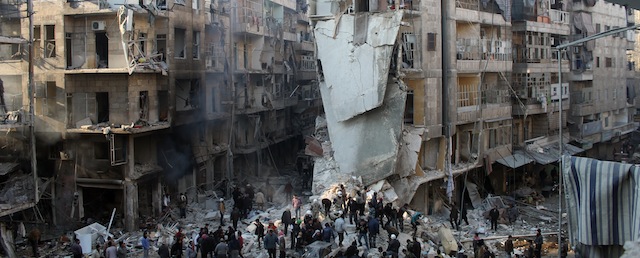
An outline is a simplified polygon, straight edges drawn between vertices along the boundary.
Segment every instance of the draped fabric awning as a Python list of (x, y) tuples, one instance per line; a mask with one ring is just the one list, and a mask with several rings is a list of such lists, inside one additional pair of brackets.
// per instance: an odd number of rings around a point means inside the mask
[(534, 160), (528, 157), (521, 151), (514, 151), (513, 155), (509, 156), (496, 160), (499, 163), (505, 166), (513, 168), (517, 168), (530, 163), (534, 161)]
[(567, 208), (569, 223), (570, 239), (573, 245), (580, 244), (605, 249), (609, 246), (622, 246), (627, 241), (637, 241), (640, 237), (640, 190), (640, 168), (631, 164), (626, 164), (579, 157), (565, 157), (567, 161), (562, 171), (567, 193)]

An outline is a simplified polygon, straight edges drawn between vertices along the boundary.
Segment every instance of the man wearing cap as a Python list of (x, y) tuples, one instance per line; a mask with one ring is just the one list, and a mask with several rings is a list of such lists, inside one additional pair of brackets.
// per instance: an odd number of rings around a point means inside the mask
[(392, 234), (388, 246), (387, 250), (387, 254), (392, 256), (394, 258), (398, 258), (398, 254), (400, 246), (400, 242), (395, 238), (397, 238), (395, 234)]

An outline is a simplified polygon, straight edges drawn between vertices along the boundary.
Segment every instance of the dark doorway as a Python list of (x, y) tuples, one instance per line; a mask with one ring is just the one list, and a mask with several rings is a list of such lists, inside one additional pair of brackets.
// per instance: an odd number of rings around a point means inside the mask
[(98, 119), (98, 123), (107, 122), (109, 121), (109, 101), (108, 92), (97, 92), (96, 95), (96, 99), (97, 105), (96, 103)]
[(95, 34), (96, 54), (97, 64), (97, 68), (108, 68), (108, 38), (106, 34), (106, 32), (96, 32)]

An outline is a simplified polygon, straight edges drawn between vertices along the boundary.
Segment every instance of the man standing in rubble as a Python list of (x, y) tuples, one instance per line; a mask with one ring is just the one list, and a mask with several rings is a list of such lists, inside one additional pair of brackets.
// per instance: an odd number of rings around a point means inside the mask
[[(41, 235), (41, 233), (38, 228), (33, 228), (30, 232), (28, 236), (28, 240), (30, 245), (32, 249), (32, 253), (34, 257), (39, 257), (38, 246), (40, 241)], [(0, 81), (0, 86), (1, 84), (1, 79)]]
[(293, 195), (292, 202), (292, 206), (295, 211), (296, 217), (296, 218), (300, 218), (300, 213), (301, 203), (302, 205), (301, 201), (297, 195)]
[(543, 257), (541, 255), (542, 246), (543, 244), (543, 237), (541, 234), (541, 229), (537, 229), (537, 233), (534, 241), (535, 245), (535, 257), (539, 258)]
[(369, 244), (372, 248), (376, 248), (376, 239), (379, 232), (380, 224), (377, 218), (372, 216), (369, 218), (368, 225), (369, 240)]
[(399, 253), (400, 243), (396, 238), (397, 238), (396, 235), (391, 235), (391, 239), (390, 240), (386, 252), (387, 250), (387, 254), (394, 258), (398, 258)]
[(187, 199), (187, 198), (185, 193), (181, 193), (180, 196), (179, 206), (180, 210), (180, 218), (186, 218)]
[(73, 258), (81, 258), (83, 257), (81, 245), (80, 247), (80, 240), (77, 238), (76, 237), (74, 243), (71, 244), (70, 249), (71, 253), (73, 254)]
[(140, 243), (143, 249), (143, 258), (148, 258), (149, 256), (150, 242), (148, 238), (148, 233), (149, 232), (145, 231), (140, 239)]
[(512, 236), (510, 235), (509, 234), (508, 238), (505, 243), (505, 252), (507, 253), (507, 257), (511, 258), (514, 250), (514, 246)]
[(218, 208), (219, 208), (220, 216), (220, 225), (223, 226), (224, 226), (224, 216), (226, 209), (224, 201), (224, 198), (220, 198)]
[(494, 205), (492, 209), (489, 213), (489, 215), (491, 223), (491, 229), (495, 231), (493, 232), (497, 231), (498, 218), (499, 218), (500, 213), (496, 207)]
[(289, 226), (290, 225), (292, 224), (291, 211), (288, 209), (284, 210), (281, 217), (281, 220), (284, 226), (284, 232), (285, 236), (287, 235)]
[(450, 221), (452, 229), (459, 229), (458, 218), (458, 210), (455, 204), (456, 203), (452, 204), (450, 214)]
[(276, 250), (278, 242), (278, 238), (274, 232), (273, 230), (269, 230), (269, 232), (264, 238), (264, 246), (268, 253), (269, 257), (270, 258), (276, 258)]
[(369, 249), (368, 236), (367, 237), (368, 229), (367, 221), (366, 221), (362, 218), (361, 218), (356, 227), (356, 231), (358, 232), (358, 240), (359, 246), (362, 246), (362, 240), (364, 237), (366, 249)]
[(346, 230), (345, 225), (346, 223), (344, 219), (344, 215), (340, 210), (339, 212), (339, 217), (335, 220), (334, 224), (335, 230), (338, 236), (339, 247), (342, 247), (343, 244), (342, 244)]

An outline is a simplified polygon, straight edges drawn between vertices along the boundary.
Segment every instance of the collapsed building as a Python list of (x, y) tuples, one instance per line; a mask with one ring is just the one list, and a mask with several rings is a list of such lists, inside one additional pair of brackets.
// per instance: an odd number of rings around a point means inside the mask
[(632, 49), (635, 39), (632, 34), (610, 36), (573, 47), (562, 53), (559, 61), (555, 46), (601, 32), (634, 24), (631, 8), (602, 1), (485, 1), (474, 0), (441, 1), (415, 1), (324, 1), (312, 2), (310, 7), (318, 51), (318, 77), (326, 119), (317, 122), (319, 134), (308, 142), (307, 152), (317, 157), (314, 173), (314, 192), (321, 192), (334, 180), (360, 176), (365, 186), (383, 182), (384, 197), (397, 204), (408, 203), (415, 209), (429, 213), (449, 201), (480, 206), (482, 195), (512, 193), (522, 186), (533, 187), (547, 195), (559, 177), (560, 142), (564, 142), (563, 150), (566, 155), (579, 155), (614, 160), (614, 150), (622, 150), (622, 143), (638, 125), (633, 121), (634, 85), (628, 81), (635, 75), (626, 66), (626, 51)]
[[(155, 1), (33, 1), (32, 24), (26, 19), (29, 8), (24, 1), (2, 0), (0, 4), (1, 16), (0, 72), (2, 108), (2, 164), (0, 173), (3, 178), (1, 218), (36, 206), (39, 219), (21, 218), (32, 223), (47, 221), (66, 229), (74, 229), (86, 221), (107, 221), (114, 207), (118, 210), (114, 223), (130, 231), (161, 215), (162, 196), (167, 194), (176, 199), (179, 193), (186, 192), (195, 199), (197, 192), (218, 189), (228, 182), (248, 177), (278, 176), (279, 169), (295, 162), (305, 133), (313, 129), (313, 122), (321, 104), (315, 76), (314, 48), (304, 5), (292, 0), (278, 1)], [(29, 46), (32, 25), (32, 52)], [(37, 166), (33, 171), (30, 161)], [(32, 131), (35, 139), (29, 140)]]

